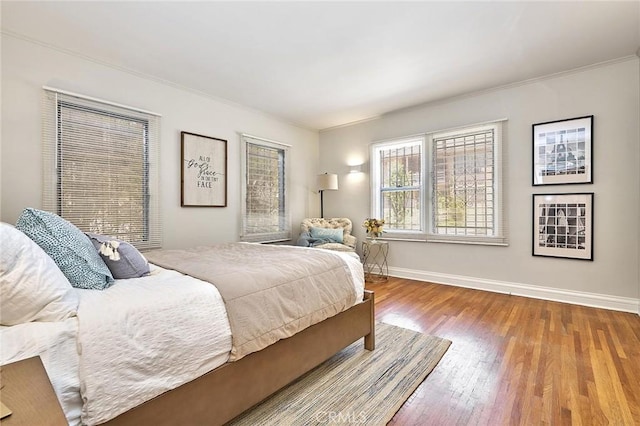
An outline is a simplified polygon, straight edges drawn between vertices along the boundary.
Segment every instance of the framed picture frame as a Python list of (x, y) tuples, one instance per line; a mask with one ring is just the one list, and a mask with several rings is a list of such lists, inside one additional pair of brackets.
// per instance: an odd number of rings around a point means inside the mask
[(227, 140), (220, 139), (183, 131), (181, 135), (181, 207), (227, 207)]
[(593, 163), (592, 159), (593, 145), (593, 129), (594, 115), (548, 122), (532, 124), (533, 168), (532, 186), (562, 184), (582, 184), (593, 183)]
[(588, 260), (593, 261), (593, 193), (565, 193), (563, 194), (533, 194), (533, 242), (532, 255), (537, 256), (542, 256)]

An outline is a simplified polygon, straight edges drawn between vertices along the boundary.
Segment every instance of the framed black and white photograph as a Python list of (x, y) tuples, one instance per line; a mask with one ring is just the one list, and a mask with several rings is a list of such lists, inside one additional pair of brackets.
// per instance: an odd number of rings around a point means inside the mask
[(208, 207), (227, 207), (227, 144), (226, 140), (181, 131), (181, 206), (186, 207), (197, 206)]
[(593, 260), (593, 193), (567, 193), (563, 194), (533, 194), (533, 255), (588, 260)]
[(592, 173), (593, 115), (535, 124), (532, 125), (533, 149), (533, 186), (543, 185), (592, 183)]

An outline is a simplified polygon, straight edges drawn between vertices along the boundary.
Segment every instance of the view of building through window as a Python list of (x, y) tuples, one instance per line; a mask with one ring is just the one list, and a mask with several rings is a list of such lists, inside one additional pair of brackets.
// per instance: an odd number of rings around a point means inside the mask
[(502, 210), (500, 173), (501, 165), (501, 126), (500, 121), (486, 124), (478, 125), (375, 143), (371, 146), (372, 212), (373, 217), (384, 219), (387, 238), (491, 244), (506, 244)]
[(434, 207), (434, 232), (439, 234), (492, 236), (494, 232), (494, 157), (493, 153), (494, 132), (491, 128), (476, 132), (441, 138), (434, 137), (434, 155), (435, 179), (433, 183)]

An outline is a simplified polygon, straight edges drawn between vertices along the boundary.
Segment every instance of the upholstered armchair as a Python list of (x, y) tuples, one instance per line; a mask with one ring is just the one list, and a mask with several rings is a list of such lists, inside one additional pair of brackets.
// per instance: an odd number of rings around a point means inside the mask
[(352, 223), (350, 219), (346, 218), (305, 218), (301, 224), (301, 233), (297, 245), (302, 246), (319, 248), (347, 252), (355, 252), (357, 240), (355, 236), (351, 235), (352, 229)]

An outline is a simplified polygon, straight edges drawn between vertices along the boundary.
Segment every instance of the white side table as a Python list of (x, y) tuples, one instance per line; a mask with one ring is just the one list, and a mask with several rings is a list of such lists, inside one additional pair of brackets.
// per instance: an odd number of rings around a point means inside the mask
[(388, 280), (388, 266), (387, 259), (389, 248), (389, 243), (385, 241), (373, 240), (367, 240), (362, 242), (363, 264), (366, 282), (378, 282)]

